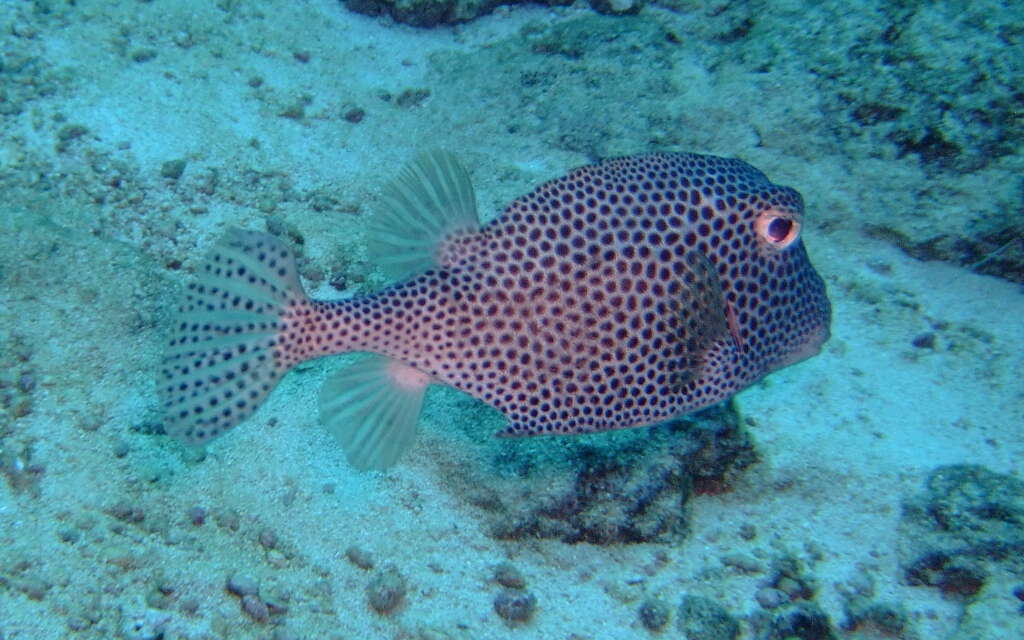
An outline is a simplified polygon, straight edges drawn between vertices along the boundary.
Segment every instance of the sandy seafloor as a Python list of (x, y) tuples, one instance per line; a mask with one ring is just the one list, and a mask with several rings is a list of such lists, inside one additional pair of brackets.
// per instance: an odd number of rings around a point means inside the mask
[[(888, 37), (885, 3), (668, 4), (648, 7), (636, 18), (599, 16), (586, 7), (501, 9), (468, 25), (421, 30), (351, 13), (334, 0), (225, 2), (0, 1), (0, 358), (4, 404), (0, 415), (0, 639), (66, 638), (542, 638), (557, 639), (679, 638), (676, 609), (684, 593), (709, 597), (740, 621), (741, 638), (753, 638), (764, 572), (735, 571), (721, 560), (738, 552), (767, 563), (780, 552), (797, 556), (815, 583), (814, 605), (828, 616), (838, 637), (886, 637), (876, 630), (843, 631), (845, 594), (859, 589), (907, 614), (898, 638), (1024, 638), (1020, 576), (993, 567), (981, 592), (965, 598), (906, 583), (899, 562), (901, 506), (939, 465), (970, 463), (1019, 478), (1024, 454), (1024, 298), (1020, 284), (958, 263), (911, 256), (893, 237), (914, 240), (1022, 224), (1020, 148), (986, 154), (944, 106), (875, 86), (888, 72), (847, 56), (853, 46), (869, 51)], [(450, 462), (474, 458), (501, 422), (452, 391), (431, 391), (416, 448), (392, 472), (356, 473), (316, 420), (317, 387), (339, 359), (316, 361), (287, 376), (257, 415), (197, 455), (161, 435), (153, 381), (169, 310), (203, 253), (226, 227), (273, 228), (304, 237), (306, 285), (315, 296), (335, 297), (374, 290), (385, 282), (367, 262), (362, 230), (384, 180), (419, 150), (440, 146), (458, 153), (471, 169), (485, 217), (538, 183), (601, 156), (669, 148), (740, 157), (804, 194), (808, 210), (804, 239), (834, 303), (833, 336), (820, 356), (774, 374), (737, 397), (759, 457), (727, 493), (693, 497), (687, 504), (690, 532), (669, 542), (597, 546), (548, 540), (496, 541), (451, 486)], [(1021, 58), (1021, 17), (995, 3), (928, 3), (904, 13), (899, 26), (910, 76), (948, 75), (951, 101), (985, 100), (956, 90), (981, 60)], [(858, 125), (821, 82), (839, 76), (848, 100), (882, 95), (959, 146), (962, 160), (929, 162), (927, 144), (903, 153), (892, 140), (893, 117)], [(353, 545), (404, 575), (409, 589), (400, 608), (382, 617), (367, 606), (366, 588), (375, 575), (344, 558)], [(493, 568), (504, 561), (518, 568), (538, 603), (531, 621), (510, 627), (494, 611)], [(233, 572), (258, 580), (261, 598), (287, 608), (261, 623), (224, 586)], [(671, 619), (661, 632), (644, 629), (636, 610), (647, 597), (666, 602)], [(1022, 250), (1011, 241), (998, 256)]]

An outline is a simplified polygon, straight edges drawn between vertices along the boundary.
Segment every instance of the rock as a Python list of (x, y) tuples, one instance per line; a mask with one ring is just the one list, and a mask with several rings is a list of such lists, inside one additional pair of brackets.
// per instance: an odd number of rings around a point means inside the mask
[(512, 589), (523, 589), (526, 584), (525, 579), (516, 567), (508, 563), (503, 563), (494, 568), (493, 581), (504, 587)]
[(937, 587), (946, 595), (957, 597), (972, 597), (982, 589), (993, 572), (1018, 575), (1024, 572), (1024, 482), (1008, 475), (998, 474), (976, 465), (952, 465), (937, 468), (929, 475), (924, 492), (905, 502), (900, 528), (901, 532), (900, 559), (907, 584)]
[(892, 637), (900, 637), (909, 626), (909, 618), (902, 606), (873, 602), (863, 598), (856, 598), (845, 606), (846, 621), (842, 624), (844, 629), (850, 631), (870, 631)]
[(836, 640), (836, 636), (833, 630), (828, 616), (815, 606), (810, 604), (803, 604), (777, 616), (770, 622), (768, 632), (764, 640), (790, 640), (794, 638), (802, 640)]
[(734, 553), (723, 556), (721, 560), (725, 566), (734, 568), (744, 573), (762, 573), (765, 569), (761, 562), (749, 555), (741, 553)]
[(244, 595), (241, 600), (241, 608), (247, 615), (255, 621), (261, 623), (266, 623), (269, 619), (270, 615), (270, 611), (267, 605), (257, 595)]
[(228, 577), (226, 585), (227, 590), (234, 595), (241, 597), (248, 595), (256, 595), (259, 590), (259, 584), (257, 580), (246, 574), (235, 573)]
[(580, 436), (560, 442), (558, 447), (538, 450), (526, 442), (484, 444), (471, 456), (470, 463), (451, 467), (453, 482), (448, 485), (463, 499), (478, 507), (493, 537), (503, 540), (555, 538), (570, 544), (580, 542), (603, 545), (670, 541), (679, 539), (687, 530), (685, 505), (693, 493), (710, 493), (727, 490), (732, 478), (755, 459), (752, 445), (734, 410), (719, 408), (700, 413), (691, 418), (648, 428)]
[(494, 602), (494, 609), (498, 615), (508, 623), (513, 624), (520, 624), (530, 621), (536, 609), (537, 599), (533, 594), (525, 591), (505, 589), (496, 596)]
[(670, 614), (668, 605), (661, 600), (653, 598), (647, 598), (641, 605), (638, 611), (638, 616), (645, 629), (652, 632), (661, 630), (668, 623)]
[(765, 609), (774, 609), (790, 601), (789, 596), (781, 590), (771, 587), (762, 587), (756, 592), (755, 597), (759, 605)]
[(173, 180), (178, 180), (182, 175), (187, 165), (187, 161), (184, 159), (177, 159), (164, 162), (161, 166), (161, 176)]
[(393, 567), (389, 567), (373, 578), (366, 589), (369, 604), (378, 614), (387, 615), (391, 613), (401, 604), (405, 597), (407, 588), (405, 578)]
[(348, 561), (357, 567), (364, 570), (369, 570), (373, 569), (375, 565), (372, 555), (365, 551), (357, 547), (352, 546), (345, 550), (345, 556)]
[(740, 629), (738, 623), (722, 606), (710, 599), (698, 596), (686, 595), (682, 598), (677, 614), (677, 626), (682, 636), (682, 640), (734, 640), (738, 638)]

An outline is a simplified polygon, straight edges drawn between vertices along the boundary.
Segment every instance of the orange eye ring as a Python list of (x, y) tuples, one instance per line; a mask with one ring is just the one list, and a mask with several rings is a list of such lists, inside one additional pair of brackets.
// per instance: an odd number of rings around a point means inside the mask
[(799, 236), (800, 225), (799, 221), (788, 215), (770, 209), (760, 213), (754, 225), (759, 241), (765, 245), (777, 250), (784, 249), (793, 243)]

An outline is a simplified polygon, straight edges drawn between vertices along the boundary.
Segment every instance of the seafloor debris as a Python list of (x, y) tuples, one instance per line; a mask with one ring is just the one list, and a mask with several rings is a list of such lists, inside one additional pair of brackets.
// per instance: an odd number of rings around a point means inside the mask
[[(924, 492), (905, 502), (900, 526), (901, 534), (900, 559), (906, 584), (936, 587), (948, 599), (961, 602), (964, 608), (955, 633), (949, 637), (963, 638), (982, 637), (995, 628), (1019, 628), (1022, 608), (1019, 603), (1022, 598), (1015, 591), (1024, 575), (1024, 482), (1012, 476), (996, 473), (980, 465), (950, 465), (936, 468), (927, 478)], [(899, 619), (889, 620), (884, 614), (874, 625), (899, 624)], [(857, 622), (855, 612), (849, 615), (851, 621)]]
[[(389, 15), (396, 21), (419, 27), (432, 27), (440, 25), (466, 22), (491, 12), (498, 3), (472, 0), (421, 0), (412, 2), (395, 0), (343, 0), (345, 5), (352, 11), (373, 16), (380, 15)], [(645, 3), (641, 0), (590, 0), (591, 7), (600, 13), (615, 15), (635, 14)], [(554, 6), (565, 4), (564, 0), (542, 0), (541, 4), (546, 4)]]
[(905, 503), (902, 523), (903, 543), (900, 555), (907, 584), (938, 587), (946, 596), (971, 597), (983, 589), (990, 574), (994, 572), (1007, 572), (1017, 576), (1024, 575), (1024, 482), (1010, 476), (996, 473), (977, 465), (953, 465), (936, 468), (927, 479), (924, 493)]
[(616, 544), (674, 540), (687, 532), (685, 504), (693, 493), (715, 493), (727, 490), (735, 475), (756, 460), (750, 439), (741, 427), (739, 415), (731, 406), (704, 411), (685, 421), (681, 420), (659, 426), (558, 440), (543, 439), (545, 447), (536, 447), (522, 441), (501, 441), (491, 462), (481, 459), (480, 466), (454, 465), (449, 476), (454, 479), (450, 486), (466, 500), (480, 508), (493, 536), (500, 539), (555, 538), (571, 543)]

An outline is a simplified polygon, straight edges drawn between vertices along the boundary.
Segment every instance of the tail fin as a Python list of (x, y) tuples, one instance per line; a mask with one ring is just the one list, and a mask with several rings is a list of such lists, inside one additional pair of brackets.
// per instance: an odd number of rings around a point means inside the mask
[(202, 267), (197, 281), (189, 286), (175, 319), (172, 333), (164, 353), (158, 389), (165, 416), (164, 428), (169, 435), (190, 444), (201, 444), (223, 433), (252, 414), (274, 387), (279, 379), (297, 360), (282, 344), (284, 321), (297, 308), (309, 303), (298, 278), (295, 260), (287, 246), (277, 238), (263, 233), (234, 229), (214, 247)]

